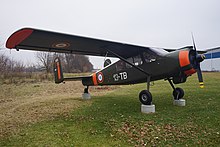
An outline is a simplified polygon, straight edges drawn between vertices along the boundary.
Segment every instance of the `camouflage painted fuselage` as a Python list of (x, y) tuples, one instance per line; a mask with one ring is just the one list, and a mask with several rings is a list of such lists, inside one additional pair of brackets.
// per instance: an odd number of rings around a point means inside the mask
[[(186, 78), (196, 72), (191, 62), (191, 55), (193, 51), (189, 49), (183, 49), (185, 50), (180, 50), (172, 52), (168, 52), (161, 55), (156, 56), (146, 57), (138, 54), (139, 58), (132, 57), (131, 59), (126, 59), (134, 65), (132, 66), (127, 63), (121, 60), (118, 61), (93, 74), (90, 78), (83, 79), (82, 81), (83, 85), (87, 86), (106, 85), (118, 85), (133, 84), (147, 82), (147, 77), (150, 76), (150, 81), (154, 81), (156, 80), (172, 78), (175, 84), (186, 82)], [(145, 71), (147, 73), (144, 73), (133, 66), (137, 66)]]

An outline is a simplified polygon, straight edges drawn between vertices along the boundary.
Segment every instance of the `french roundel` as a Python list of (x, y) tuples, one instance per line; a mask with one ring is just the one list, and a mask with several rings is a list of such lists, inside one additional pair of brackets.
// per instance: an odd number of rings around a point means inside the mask
[(102, 73), (100, 71), (97, 76), (98, 82), (101, 83), (104, 81), (104, 77)]

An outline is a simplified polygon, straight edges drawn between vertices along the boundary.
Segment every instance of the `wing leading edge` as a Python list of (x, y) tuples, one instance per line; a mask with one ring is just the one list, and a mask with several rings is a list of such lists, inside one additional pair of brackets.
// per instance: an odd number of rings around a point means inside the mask
[(156, 51), (151, 48), (147, 47), (140, 46), (120, 43), (116, 42), (109, 41), (84, 37), (60, 33), (28, 28), (24, 28), (17, 31), (11, 35), (8, 39), (6, 43), (6, 47), (10, 49), (17, 49), (17, 50), (21, 49), (39, 51), (48, 51), (62, 53), (67, 53), (80, 54), (97, 56), (101, 56), (116, 57), (115, 55), (110, 52), (112, 52), (124, 58), (128, 58), (139, 54), (142, 52), (148, 52), (146, 53), (157, 55)]

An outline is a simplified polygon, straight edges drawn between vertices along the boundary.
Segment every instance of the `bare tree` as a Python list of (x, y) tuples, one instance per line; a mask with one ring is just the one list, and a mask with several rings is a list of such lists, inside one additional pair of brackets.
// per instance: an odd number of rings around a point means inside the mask
[(11, 59), (3, 54), (0, 54), (0, 78), (10, 78), (12, 81), (12, 77), (14, 76), (18, 76), (22, 75), (22, 74), (25, 70), (25, 66), (22, 62), (13, 60), (14, 59)]
[(46, 72), (47, 74), (51, 72), (52, 68), (53, 58), (53, 54), (48, 52), (37, 52), (36, 55), (36, 57), (38, 61), (40, 66), (43, 67), (43, 68)]
[(9, 58), (2, 54), (0, 56), (0, 69), (1, 75), (4, 75), (7, 71), (8, 70)]
[(25, 72), (25, 66), (23, 62), (19, 61), (13, 61), (13, 67), (12, 72), (19, 73), (21, 73)]
[(92, 70), (93, 69), (93, 65), (90, 62), (87, 56), (81, 55), (70, 54), (66, 54), (64, 55), (65, 59), (64, 71), (69, 73), (72, 72), (88, 72)]
[(93, 65), (90, 62), (87, 56), (82, 55), (68, 54), (57, 54), (46, 52), (37, 52), (36, 55), (36, 57), (38, 61), (40, 66), (45, 70), (47, 74), (51, 72), (53, 67), (53, 60), (55, 56), (59, 56), (61, 59), (62, 63), (63, 71), (68, 73), (81, 72), (89, 72), (93, 69)]

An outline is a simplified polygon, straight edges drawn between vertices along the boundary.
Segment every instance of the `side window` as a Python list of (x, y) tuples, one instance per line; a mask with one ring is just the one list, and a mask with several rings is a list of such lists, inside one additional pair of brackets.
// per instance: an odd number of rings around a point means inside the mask
[[(131, 58), (128, 58), (127, 61), (133, 64), (134, 64), (134, 60), (132, 56)], [(132, 66), (130, 64), (126, 63), (126, 68), (131, 68)]]
[(146, 63), (155, 62), (156, 60), (156, 56), (153, 55), (145, 52), (144, 51), (143, 56), (144, 58)]
[(116, 64), (116, 71), (120, 71), (124, 69), (125, 69), (125, 62), (120, 60), (120, 62), (119, 60)]
[(134, 58), (134, 65), (137, 66), (141, 65), (143, 62), (140, 56), (140, 55), (136, 56)]
[[(142, 64), (143, 64), (143, 62), (140, 55), (133, 57), (127, 59), (127, 61), (131, 63), (136, 66), (138, 66)], [(126, 63), (126, 68), (131, 68), (132, 66)]]

